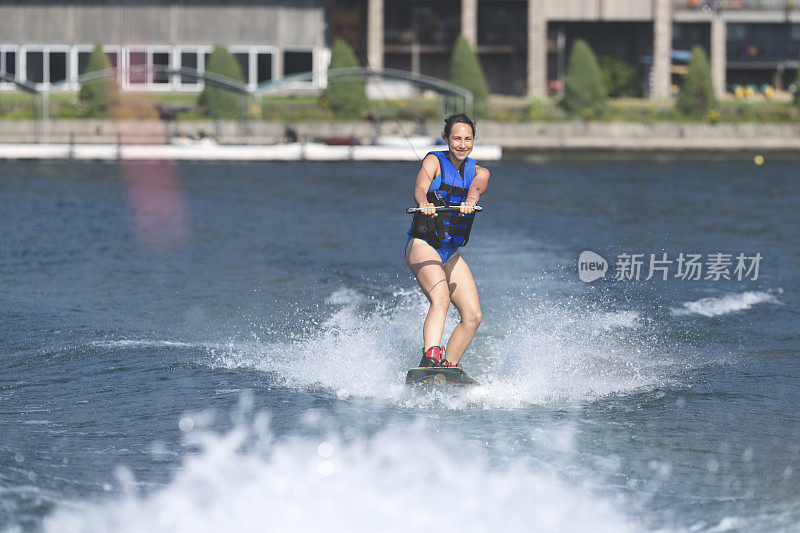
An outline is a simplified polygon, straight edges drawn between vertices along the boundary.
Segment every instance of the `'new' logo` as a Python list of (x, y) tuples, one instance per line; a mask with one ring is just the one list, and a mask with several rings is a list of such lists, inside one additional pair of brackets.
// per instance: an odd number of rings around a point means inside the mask
[(583, 251), (578, 258), (578, 272), (580, 280), (588, 283), (600, 278), (603, 278), (608, 269), (608, 263), (603, 257), (591, 251)]

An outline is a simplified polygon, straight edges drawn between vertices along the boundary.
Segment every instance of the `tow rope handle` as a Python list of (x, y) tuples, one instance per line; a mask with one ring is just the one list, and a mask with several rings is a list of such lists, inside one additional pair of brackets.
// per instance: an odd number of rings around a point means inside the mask
[[(433, 208), (438, 212), (451, 213), (460, 213), (460, 206), (437, 206)], [(416, 207), (406, 208), (406, 214), (412, 214), (417, 213), (422, 211), (422, 208)], [(473, 207), (475, 212), (480, 212), (483, 210), (482, 206), (476, 205)]]

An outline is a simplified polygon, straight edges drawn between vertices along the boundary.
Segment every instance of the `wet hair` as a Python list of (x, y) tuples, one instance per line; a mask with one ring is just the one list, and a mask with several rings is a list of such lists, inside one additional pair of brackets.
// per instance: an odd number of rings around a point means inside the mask
[(443, 139), (448, 139), (454, 125), (460, 123), (466, 124), (471, 127), (473, 138), (476, 136), (476, 127), (474, 122), (464, 113), (460, 113), (456, 114), (452, 114), (445, 119), (444, 129), (442, 135)]

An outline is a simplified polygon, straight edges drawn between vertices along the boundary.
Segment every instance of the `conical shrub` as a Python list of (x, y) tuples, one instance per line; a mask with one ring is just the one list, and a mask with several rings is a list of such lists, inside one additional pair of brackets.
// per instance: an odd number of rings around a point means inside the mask
[(717, 100), (714, 92), (707, 55), (699, 45), (692, 48), (691, 58), (687, 68), (687, 75), (677, 99), (677, 107), (683, 114), (696, 118), (702, 118), (708, 111), (717, 106)]
[(450, 81), (454, 84), (469, 90), (473, 96), (473, 113), (478, 118), (488, 115), (488, 102), (489, 88), (482, 69), (477, 57), (464, 37), (460, 35), (455, 42), (450, 65)]
[[(118, 89), (115, 77), (96, 79), (81, 83), (79, 98), (82, 114), (89, 117), (104, 117), (108, 115), (112, 107), (118, 101)], [(89, 58), (84, 74), (110, 69), (112, 66), (107, 56), (103, 51), (101, 42), (97, 42)]]
[[(367, 106), (367, 100), (364, 83), (358, 75), (340, 80), (329, 78), (327, 87), (320, 96), (323, 107), (329, 107), (337, 116), (352, 118), (358, 118)], [(329, 66), (329, 70), (360, 67), (361, 66), (352, 48), (342, 38), (335, 38)]]
[(605, 108), (606, 93), (597, 59), (587, 42), (579, 38), (574, 43), (569, 57), (564, 86), (564, 95), (561, 101), (561, 106), (569, 113), (573, 115), (580, 115), (586, 118), (598, 117), (602, 114)]
[[(233, 119), (240, 116), (239, 104), (239, 96), (230, 90), (215, 86), (207, 82), (198, 100), (198, 105), (205, 109), (207, 115), (219, 119)], [(209, 58), (206, 67), (206, 72), (221, 75), (244, 83), (244, 78), (239, 65), (234, 56), (224, 46), (216, 45)]]
[(795, 83), (794, 101), (795, 105), (800, 106), (800, 67), (797, 72), (797, 75)]

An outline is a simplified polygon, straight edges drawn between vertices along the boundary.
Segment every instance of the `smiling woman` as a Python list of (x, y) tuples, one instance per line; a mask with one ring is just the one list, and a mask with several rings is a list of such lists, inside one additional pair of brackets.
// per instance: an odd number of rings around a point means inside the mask
[[(456, 114), (446, 118), (443, 136), (448, 146), (448, 151), (430, 152), (424, 159), (416, 180), (414, 199), (421, 211), (415, 215), (406, 245), (406, 263), (416, 278), (423, 292), (431, 304), (423, 328), (424, 349), (420, 367), (446, 367), (459, 366), (459, 360), (472, 340), (482, 318), (478, 295), (471, 271), (457, 249), (467, 244), (474, 217), (474, 208), (482, 194), (487, 190), (490, 174), (488, 170), (479, 166), (468, 156), (472, 152), (475, 134), (475, 124), (466, 114)], [(461, 317), (447, 344), (448, 357), (445, 356), (445, 347), (440, 346), (447, 312), (451, 302), (457, 307)], [(458, 212), (451, 213), (437, 212), (435, 207), (459, 206)]]

